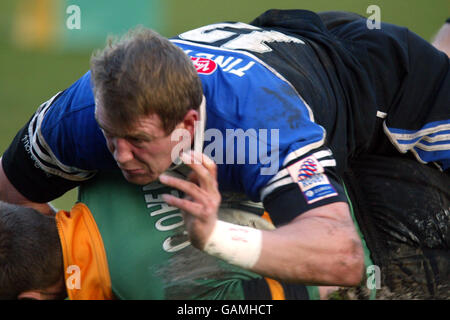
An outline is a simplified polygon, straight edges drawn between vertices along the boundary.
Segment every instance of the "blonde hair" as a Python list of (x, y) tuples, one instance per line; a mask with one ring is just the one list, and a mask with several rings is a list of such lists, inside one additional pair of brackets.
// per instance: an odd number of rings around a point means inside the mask
[(160, 118), (166, 133), (170, 133), (190, 109), (197, 109), (202, 99), (202, 86), (197, 73), (190, 59), (182, 50), (154, 31), (141, 27), (129, 31), (126, 35), (119, 39), (109, 38), (105, 48), (93, 54), (91, 61), (92, 78), (97, 106), (103, 108), (112, 123), (123, 129), (130, 129), (141, 115), (157, 114)]

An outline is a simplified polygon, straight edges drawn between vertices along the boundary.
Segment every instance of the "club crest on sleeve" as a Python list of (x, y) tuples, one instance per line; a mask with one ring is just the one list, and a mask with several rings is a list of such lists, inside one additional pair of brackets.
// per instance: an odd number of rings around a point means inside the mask
[(298, 171), (298, 181), (308, 178), (312, 176), (318, 172), (320, 164), (318, 164), (317, 160), (312, 158), (307, 158), (302, 164)]
[(318, 160), (313, 156), (309, 156), (309, 157), (302, 159), (288, 167), (287, 169), (293, 180), (299, 187), (308, 204), (310, 204), (323, 199), (337, 195), (337, 193), (327, 177), (324, 173), (324, 169)]

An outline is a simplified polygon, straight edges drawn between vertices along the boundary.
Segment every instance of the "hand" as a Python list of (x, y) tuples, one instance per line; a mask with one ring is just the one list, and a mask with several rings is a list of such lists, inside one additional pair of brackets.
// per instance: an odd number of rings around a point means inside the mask
[(218, 211), (221, 201), (221, 196), (218, 190), (217, 175), (217, 166), (212, 160), (202, 153), (192, 151), (181, 155), (180, 159), (193, 170), (186, 181), (181, 179), (162, 174), (159, 178), (160, 182), (184, 192), (186, 196), (182, 199), (172, 195), (167, 194), (163, 195), (163, 199), (170, 205), (181, 209), (183, 213), (186, 227), (192, 244), (202, 251), (216, 223)]

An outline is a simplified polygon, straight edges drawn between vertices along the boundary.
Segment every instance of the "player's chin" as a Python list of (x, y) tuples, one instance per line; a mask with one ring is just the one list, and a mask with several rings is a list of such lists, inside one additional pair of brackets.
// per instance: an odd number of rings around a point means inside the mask
[(122, 169), (122, 173), (126, 180), (131, 183), (139, 185), (145, 185), (157, 180), (158, 176), (156, 174), (145, 172), (131, 172), (123, 170)]

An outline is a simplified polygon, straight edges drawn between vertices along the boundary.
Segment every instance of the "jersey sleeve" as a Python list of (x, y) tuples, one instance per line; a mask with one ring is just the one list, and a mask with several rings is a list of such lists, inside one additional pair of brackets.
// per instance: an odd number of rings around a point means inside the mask
[(2, 163), (5, 174), (17, 190), (28, 199), (35, 202), (48, 202), (58, 197), (92, 177), (101, 168), (112, 165), (113, 161), (106, 147), (106, 143), (102, 134), (95, 121), (94, 112), (95, 106), (90, 81), (90, 73), (88, 72), (70, 87), (56, 95), (41, 105), (25, 126), (19, 131), (11, 144), (2, 157)]
[(277, 174), (273, 176), (261, 190), (261, 197), (265, 208), (269, 213), (275, 225), (281, 225), (287, 223), (299, 215), (309, 210), (328, 204), (336, 202), (347, 202), (345, 191), (336, 169), (336, 161), (333, 157), (332, 151), (326, 147), (322, 147), (296, 157), (295, 152), (289, 154)]

